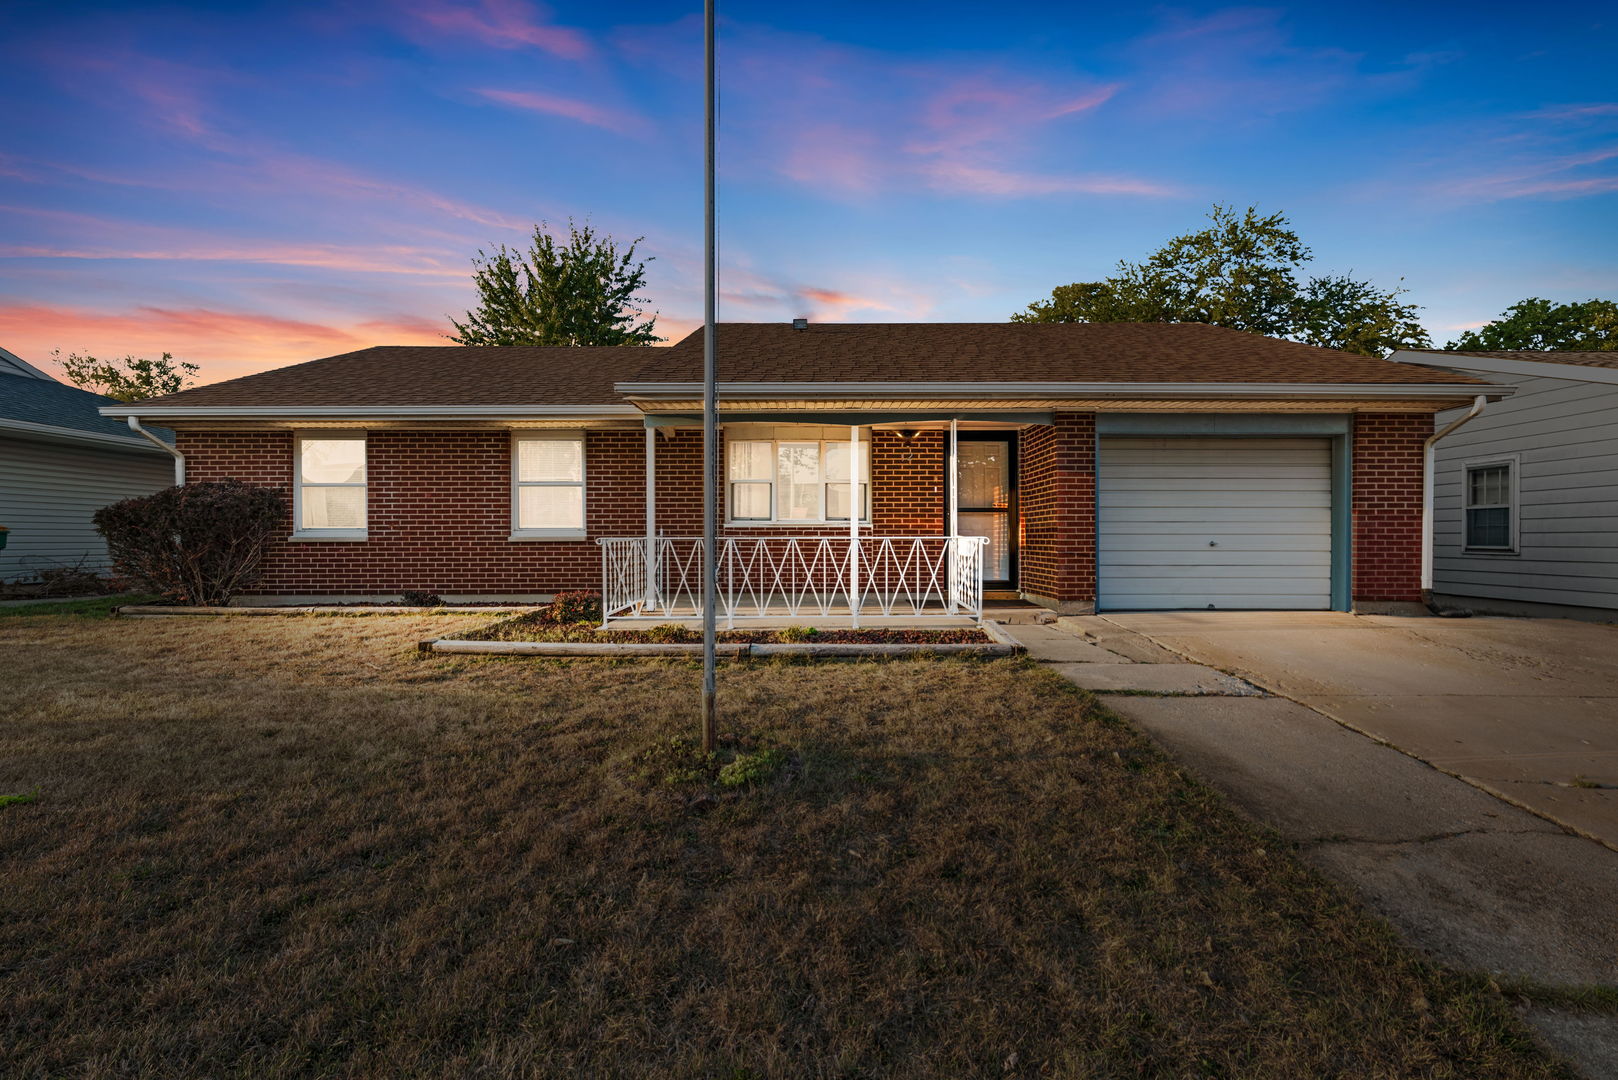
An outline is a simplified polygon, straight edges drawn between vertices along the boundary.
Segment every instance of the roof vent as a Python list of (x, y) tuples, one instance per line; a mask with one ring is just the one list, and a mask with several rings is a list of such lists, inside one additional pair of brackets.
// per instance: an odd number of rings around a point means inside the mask
[(795, 330), (804, 330), (808, 329), (809, 321), (807, 317), (797, 317), (792, 320), (792, 328)]

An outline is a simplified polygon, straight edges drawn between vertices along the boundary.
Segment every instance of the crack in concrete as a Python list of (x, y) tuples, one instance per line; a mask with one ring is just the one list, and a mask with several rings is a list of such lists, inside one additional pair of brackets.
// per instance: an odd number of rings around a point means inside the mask
[(1481, 827), (1407, 838), (1387, 840), (1340, 835), (1313, 837), (1297, 841), (1301, 845), (1348, 844), (1361, 844), (1391, 847), (1421, 845), (1473, 835), (1523, 836), (1530, 835), (1552, 836), (1559, 834), (1547, 829), (1504, 829)]

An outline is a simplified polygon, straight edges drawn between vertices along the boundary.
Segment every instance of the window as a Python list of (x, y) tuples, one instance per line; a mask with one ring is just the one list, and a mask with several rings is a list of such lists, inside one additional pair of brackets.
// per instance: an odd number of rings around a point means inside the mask
[(562, 435), (519, 435), (513, 441), (513, 537), (518, 538), (580, 538), (586, 535), (584, 497), (585, 440), (581, 432)]
[(367, 524), (367, 480), (366, 441), (364, 433), (299, 436), (296, 442), (295, 467), (295, 494), (296, 536), (329, 539), (365, 539)]
[[(735, 434), (727, 440), (728, 517), (731, 523), (817, 524), (848, 521), (854, 488), (850, 474), (851, 450), (848, 440), (784, 437), (801, 433), (796, 430), (784, 430), (775, 438), (745, 438)], [(861, 482), (858, 486), (861, 521), (870, 520), (870, 443), (861, 441)], [(814, 428), (803, 434), (818, 434)]]
[(1514, 462), (1492, 462), (1487, 464), (1468, 465), (1465, 469), (1465, 546), (1468, 550), (1484, 552), (1510, 553), (1516, 550), (1515, 519), (1515, 489)]

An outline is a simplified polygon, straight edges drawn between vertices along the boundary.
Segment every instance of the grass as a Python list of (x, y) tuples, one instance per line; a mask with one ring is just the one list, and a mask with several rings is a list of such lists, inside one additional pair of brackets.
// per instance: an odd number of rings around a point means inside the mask
[(1431, 967), (1125, 725), (1036, 665), (1018, 661), (726, 665), (719, 686), (731, 761), (683, 772), (652, 767), (691, 728), (700, 673), (691, 663), (518, 661), (416, 654), (415, 641), (477, 626), (477, 617), (93, 620), (50, 615), (0, 625), (0, 791), (40, 793), (0, 815), (0, 1076), (1176, 1077), (1569, 1077), (1530, 1039), (1488, 980)]
[(116, 607), (153, 602), (157, 597), (120, 595), (94, 597), (77, 600), (24, 604), (13, 606), (0, 606), (0, 619), (15, 617), (28, 617), (44, 615), (67, 616), (86, 618), (109, 618)]

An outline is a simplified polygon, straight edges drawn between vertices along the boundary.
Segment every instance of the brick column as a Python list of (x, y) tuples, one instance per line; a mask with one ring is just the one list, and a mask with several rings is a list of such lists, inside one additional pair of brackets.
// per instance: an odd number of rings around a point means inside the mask
[(1353, 429), (1353, 487), (1352, 510), (1353, 555), (1352, 594), (1354, 605), (1421, 602), (1421, 520), (1424, 440), (1433, 433), (1434, 421), (1430, 413), (1396, 413), (1392, 414), (1355, 414)]
[(1021, 591), (1031, 600), (1065, 613), (1093, 612), (1096, 592), (1096, 545), (1095, 478), (1096, 439), (1094, 413), (1059, 413), (1052, 425), (1024, 428), (1020, 441)]

